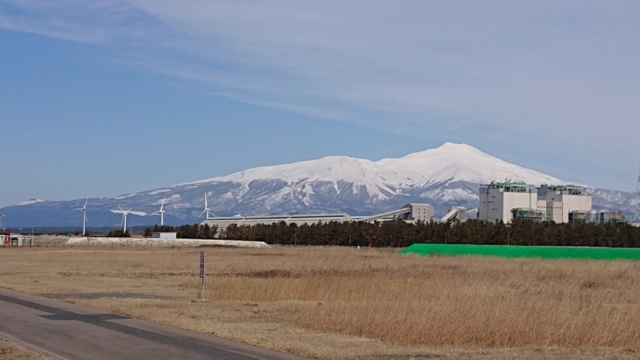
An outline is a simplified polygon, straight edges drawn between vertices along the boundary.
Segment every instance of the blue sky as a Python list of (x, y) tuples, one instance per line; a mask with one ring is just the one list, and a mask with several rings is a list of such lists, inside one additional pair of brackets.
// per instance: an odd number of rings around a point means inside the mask
[(33, 197), (54, 200), (116, 195), (217, 176), (256, 166), (282, 163), (339, 154), (375, 159), (398, 156), (438, 146), (446, 141), (467, 143), (500, 158), (570, 181), (623, 190), (634, 190), (640, 153), (640, 49), (637, 45), (639, 3), (635, 1), (488, 1), (482, 2), (460, 1), (244, 1), (0, 0), (0, 162), (4, 173), (0, 180), (0, 207)]

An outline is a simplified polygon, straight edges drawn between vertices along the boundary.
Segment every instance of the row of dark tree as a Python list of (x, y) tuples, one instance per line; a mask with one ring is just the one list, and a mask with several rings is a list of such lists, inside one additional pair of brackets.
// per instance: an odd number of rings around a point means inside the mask
[[(328, 223), (297, 226), (298, 225), (282, 223), (269, 225), (241, 226), (231, 225), (217, 236), (222, 239), (257, 241), (263, 241), (269, 244), (298, 245), (370, 246), (375, 247), (405, 247), (415, 243), (429, 243), (511, 245), (575, 246), (618, 247), (640, 247), (640, 228), (625, 224), (601, 224), (581, 223), (559, 224), (547, 222), (516, 221), (508, 225), (501, 222), (493, 223), (482, 221), (474, 221), (446, 223), (435, 222), (410, 224), (403, 221), (367, 223), (362, 222)], [(216, 233), (212, 229), (209, 234)], [(205, 232), (199, 229), (195, 232)]]
[(608, 247), (640, 247), (640, 228), (625, 224), (599, 224), (581, 223), (559, 224), (549, 222), (537, 223), (529, 221), (516, 221), (508, 225), (501, 222), (494, 223), (479, 221), (444, 223), (433, 222), (412, 224), (400, 221), (371, 223), (357, 222), (338, 223), (334, 222), (299, 226), (292, 224), (281, 223), (268, 225), (240, 226), (232, 225), (218, 233), (216, 226), (194, 224), (175, 227), (169, 226), (156, 226), (145, 229), (145, 236), (151, 236), (152, 232), (177, 232), (178, 238), (201, 239), (211, 239), (215, 238), (235, 240), (263, 241), (269, 244), (296, 245), (398, 247), (405, 247), (415, 243), (433, 243), (495, 245), (587, 246)]
[[(125, 237), (130, 237), (131, 234), (127, 231), (126, 232), (120, 229), (116, 229), (118, 230), (113, 230), (109, 231), (106, 235), (108, 237), (116, 237), (120, 238)], [(85, 236), (89, 236), (89, 232), (85, 232)], [(76, 232), (75, 235), (79, 235), (79, 232)]]

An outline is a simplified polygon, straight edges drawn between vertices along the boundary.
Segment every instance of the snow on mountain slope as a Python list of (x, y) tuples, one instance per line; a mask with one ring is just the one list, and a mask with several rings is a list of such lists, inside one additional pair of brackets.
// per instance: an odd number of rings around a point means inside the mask
[[(410, 198), (417, 196), (421, 199), (452, 203), (456, 201), (470, 202), (478, 200), (477, 191), (461, 183), (479, 184), (494, 181), (522, 181), (533, 184), (550, 183), (562, 183), (562, 181), (535, 171), (516, 166), (484, 153), (466, 144), (446, 143), (438, 148), (415, 153), (399, 158), (374, 161), (344, 156), (330, 156), (319, 159), (281, 165), (253, 168), (225, 176), (179, 185), (184, 190), (199, 186), (212, 188), (233, 187), (224, 193), (212, 192), (212, 205), (219, 209), (241, 206), (243, 211), (253, 211), (250, 205), (268, 212), (295, 206), (312, 208), (345, 207), (355, 203), (374, 207), (386, 202)], [(445, 184), (452, 184), (451, 189)]]
[(14, 204), (14, 206), (24, 206), (31, 205), (44, 202), (47, 200), (39, 199), (31, 199), (29, 200), (24, 201)]
[(525, 182), (532, 185), (549, 184), (560, 184), (564, 182), (556, 178), (512, 164), (482, 152), (474, 147), (464, 144), (445, 143), (440, 147), (419, 152), (395, 159), (383, 159), (377, 162), (380, 166), (388, 170), (400, 173), (411, 173), (417, 175), (413, 185), (425, 185), (455, 181), (465, 181), (473, 183), (487, 183), (493, 181), (502, 181)]
[(340, 179), (350, 181), (367, 181), (377, 176), (379, 172), (384, 171), (371, 161), (344, 156), (329, 156), (316, 160), (305, 161), (282, 165), (262, 167), (247, 170), (224, 177), (221, 179), (233, 181), (243, 181), (259, 179), (277, 178), (287, 182), (292, 183), (302, 180), (331, 180)]
[(346, 181), (358, 185), (364, 185), (375, 194), (385, 197), (396, 189), (408, 186), (419, 186), (452, 181), (465, 181), (475, 183), (487, 183), (493, 181), (520, 181), (536, 185), (544, 183), (564, 183), (559, 179), (503, 161), (466, 144), (446, 143), (438, 148), (410, 154), (400, 158), (388, 158), (377, 161), (341, 156), (334, 156), (282, 165), (259, 167), (239, 172), (226, 176), (199, 181), (194, 183), (233, 181), (245, 184), (255, 180), (277, 179), (293, 185), (301, 182), (326, 181), (335, 182)]
[(191, 184), (223, 182), (238, 182), (246, 185), (253, 181), (266, 180), (279, 180), (297, 188), (308, 194), (313, 194), (313, 189), (306, 185), (317, 182), (327, 182), (332, 184), (337, 192), (341, 182), (347, 182), (352, 184), (354, 193), (360, 191), (360, 186), (364, 185), (370, 195), (385, 199), (395, 194), (398, 188), (410, 183), (411, 179), (383, 168), (376, 163), (369, 160), (342, 156), (330, 156), (315, 160), (304, 161), (288, 164), (255, 168), (239, 172), (226, 176), (199, 181)]

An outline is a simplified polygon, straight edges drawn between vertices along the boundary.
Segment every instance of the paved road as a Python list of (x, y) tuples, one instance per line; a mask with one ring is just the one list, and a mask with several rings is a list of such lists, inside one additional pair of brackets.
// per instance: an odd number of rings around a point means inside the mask
[(299, 358), (227, 340), (133, 319), (113, 314), (106, 314), (90, 309), (45, 298), (28, 295), (0, 288), (0, 337), (18, 344), (28, 349), (39, 353), (50, 359), (66, 360), (85, 359), (99, 360), (128, 359), (160, 360), (167, 359), (209, 359), (232, 360), (265, 359), (272, 360), (294, 360)]

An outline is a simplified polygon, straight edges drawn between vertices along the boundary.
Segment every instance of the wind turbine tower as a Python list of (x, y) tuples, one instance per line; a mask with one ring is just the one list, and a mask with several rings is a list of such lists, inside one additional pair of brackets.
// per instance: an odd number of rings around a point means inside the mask
[(640, 224), (640, 167), (639, 165), (639, 170), (637, 187), (636, 202), (636, 207), (633, 222), (637, 224)]
[(205, 192), (204, 197), (204, 208), (203, 212), (197, 217), (199, 218), (204, 214), (206, 214), (206, 219), (208, 219), (212, 216), (210, 216), (211, 211), (209, 207), (208, 206), (208, 201), (207, 192)]
[(127, 233), (127, 216), (131, 211), (131, 209), (125, 210), (121, 208), (123, 207), (118, 206), (123, 215), (122, 222), (122, 226), (123, 232)]
[(164, 226), (164, 216), (165, 212), (163, 209), (164, 204), (165, 202), (165, 198), (162, 199), (160, 210), (157, 211), (151, 214), (152, 215), (160, 215), (160, 221), (161, 219), (160, 225), (163, 226)]
[(84, 237), (86, 234), (86, 223), (88, 219), (86, 213), (88, 201), (88, 198), (85, 202), (84, 206), (81, 208), (74, 209), (74, 210), (78, 210), (83, 212), (83, 223), (82, 236)]

